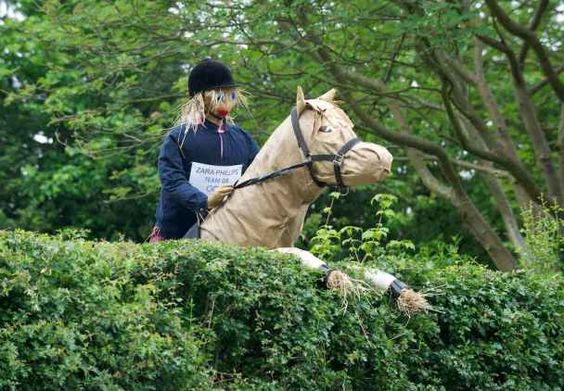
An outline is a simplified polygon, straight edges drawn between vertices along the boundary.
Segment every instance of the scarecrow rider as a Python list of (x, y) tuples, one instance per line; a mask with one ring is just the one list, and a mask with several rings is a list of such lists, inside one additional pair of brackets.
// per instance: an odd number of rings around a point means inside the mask
[(189, 100), (183, 107), (177, 125), (166, 136), (162, 144), (158, 161), (158, 168), (161, 185), (160, 199), (156, 211), (156, 224), (150, 236), (150, 242), (181, 238), (206, 215), (208, 211), (218, 206), (234, 190), (232, 186), (248, 167), (260, 149), (257, 144), (248, 133), (233, 123), (230, 114), (239, 104), (245, 105), (245, 97), (236, 84), (228, 67), (220, 62), (209, 59), (205, 59), (194, 67), (190, 74), (188, 82)]

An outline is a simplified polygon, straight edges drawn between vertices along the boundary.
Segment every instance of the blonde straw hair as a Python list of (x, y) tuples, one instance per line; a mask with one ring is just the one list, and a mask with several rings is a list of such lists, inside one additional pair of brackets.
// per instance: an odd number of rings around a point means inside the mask
[[(206, 113), (209, 109), (214, 107), (219, 97), (220, 89), (213, 89), (203, 92), (197, 93), (186, 102), (180, 109), (180, 114), (176, 121), (176, 125), (184, 125), (186, 130), (192, 130), (196, 131), (199, 125), (203, 124), (206, 118)], [(247, 109), (247, 93), (243, 90), (238, 88), (223, 89), (223, 95), (229, 99), (233, 90), (237, 93), (235, 99), (230, 102), (233, 109), (234, 107), (241, 106)], [(228, 115), (225, 120), (230, 123), (234, 123), (232, 117)]]

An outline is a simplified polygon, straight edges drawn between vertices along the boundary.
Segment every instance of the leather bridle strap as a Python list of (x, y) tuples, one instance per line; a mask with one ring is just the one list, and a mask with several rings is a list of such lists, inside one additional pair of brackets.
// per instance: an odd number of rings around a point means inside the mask
[(293, 108), (291, 112), (291, 116), (292, 128), (297, 141), (299, 147), (304, 155), (307, 161), (311, 156), (309, 149), (302, 132), (299, 123), (299, 117), (296, 108)]
[(357, 138), (353, 138), (346, 143), (338, 150), (336, 154), (319, 154), (311, 155), (310, 151), (299, 125), (299, 117), (296, 108), (292, 108), (291, 117), (292, 126), (298, 145), (304, 156), (305, 161), (256, 177), (234, 185), (234, 188), (237, 189), (256, 184), (287, 174), (296, 169), (306, 166), (310, 173), (311, 178), (318, 186), (323, 187), (330, 185), (318, 179), (313, 170), (313, 162), (325, 161), (329, 161), (333, 163), (334, 170), (337, 186), (341, 191), (346, 189), (342, 176), (341, 170), (345, 155), (348, 152), (357, 144), (361, 141)]
[(342, 178), (341, 169), (344, 159), (346, 153), (351, 150), (354, 146), (360, 142), (359, 138), (354, 138), (349, 140), (346, 144), (342, 146), (335, 156), (333, 160), (332, 159), (337, 184), (340, 189), (344, 189), (347, 187), (344, 183)]
[(263, 182), (270, 179), (285, 175), (298, 168), (308, 165), (308, 162), (302, 162), (288, 167), (265, 174), (261, 175), (257, 177), (251, 178), (243, 182), (235, 184), (233, 188), (237, 189), (256, 184)]
[(291, 114), (292, 126), (298, 145), (302, 152), (306, 161), (309, 162), (308, 167), (310, 175), (315, 183), (321, 187), (328, 186), (330, 185), (318, 179), (315, 174), (313, 168), (313, 162), (320, 161), (329, 161), (333, 163), (335, 176), (337, 183), (337, 187), (341, 190), (345, 189), (346, 187), (343, 180), (341, 170), (345, 154), (352, 149), (355, 145), (359, 143), (361, 139), (355, 138), (351, 139), (338, 150), (336, 154), (321, 154), (311, 155), (310, 151), (305, 140), (299, 124), (299, 119), (296, 108), (293, 108)]
[(291, 112), (291, 116), (292, 128), (299, 147), (303, 154), (309, 171), (312, 179), (318, 186), (323, 187), (327, 186), (327, 184), (319, 180), (316, 176), (313, 169), (313, 159), (310, 153), (309, 148), (306, 142), (300, 127), (299, 122), (299, 118), (296, 107), (294, 107)]

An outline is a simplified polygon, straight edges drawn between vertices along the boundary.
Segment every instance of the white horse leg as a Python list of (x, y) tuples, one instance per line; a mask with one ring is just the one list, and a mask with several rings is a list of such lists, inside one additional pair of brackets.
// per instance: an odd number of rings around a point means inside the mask
[(399, 280), (394, 276), (386, 272), (376, 269), (365, 269), (364, 274), (364, 280), (374, 287), (380, 290), (388, 290), (395, 296), (399, 296), (402, 290), (407, 288), (406, 284)]
[(421, 312), (425, 312), (433, 308), (431, 306), (427, 301), (424, 294), (420, 293), (414, 291), (401, 281), (394, 276), (390, 274), (377, 269), (365, 269), (364, 274), (364, 279), (372, 286), (378, 289), (389, 291), (396, 302), (400, 310), (408, 316)]
[(296, 255), (302, 262), (302, 264), (310, 268), (326, 272), (330, 271), (329, 266), (324, 262), (309, 252), (295, 247), (281, 247), (274, 250), (278, 251), (282, 253)]

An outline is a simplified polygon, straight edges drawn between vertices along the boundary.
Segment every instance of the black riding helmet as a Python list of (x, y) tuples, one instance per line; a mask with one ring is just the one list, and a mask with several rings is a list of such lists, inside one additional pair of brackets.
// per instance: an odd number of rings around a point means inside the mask
[(190, 73), (188, 83), (189, 94), (191, 98), (197, 93), (217, 88), (237, 87), (234, 81), (231, 73), (228, 67), (221, 62), (206, 58), (196, 65)]

